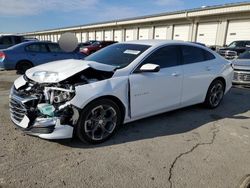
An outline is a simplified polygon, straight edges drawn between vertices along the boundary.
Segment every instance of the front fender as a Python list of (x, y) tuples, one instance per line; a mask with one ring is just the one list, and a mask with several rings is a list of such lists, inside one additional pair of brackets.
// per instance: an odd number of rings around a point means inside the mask
[(122, 102), (125, 107), (126, 114), (125, 115), (125, 120), (128, 116), (128, 102), (129, 104), (128, 97), (128, 79), (127, 75), (122, 77), (117, 77), (88, 84), (76, 86), (75, 90), (76, 92), (75, 97), (69, 102), (73, 105), (81, 109), (82, 109), (88, 104), (92, 101), (100, 97), (105, 96), (113, 96), (117, 98)]

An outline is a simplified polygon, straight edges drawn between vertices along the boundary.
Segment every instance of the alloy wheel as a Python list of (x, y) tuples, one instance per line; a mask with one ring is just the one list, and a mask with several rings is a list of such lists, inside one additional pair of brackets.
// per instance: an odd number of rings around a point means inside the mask
[(96, 141), (105, 139), (106, 138), (113, 132), (117, 124), (117, 114), (115, 110), (112, 106), (106, 105), (101, 105), (94, 107), (87, 115), (84, 124), (84, 130), (88, 137), (92, 139), (92, 140), (96, 140)]

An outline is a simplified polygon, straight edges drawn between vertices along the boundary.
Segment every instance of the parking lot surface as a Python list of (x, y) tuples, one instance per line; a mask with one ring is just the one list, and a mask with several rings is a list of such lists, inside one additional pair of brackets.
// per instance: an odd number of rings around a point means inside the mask
[(43, 140), (35, 137), (29, 136), (16, 129), (9, 119), (8, 102), (9, 89), (17, 76), (13, 71), (8, 72), (2, 71), (0, 76), (0, 187), (110, 187), (209, 187), (228, 188), (239, 187), (243, 177), (250, 173), (250, 89), (243, 89), (233, 88), (225, 97), (220, 107), (213, 110), (206, 109), (198, 105), (152, 117), (138, 121), (122, 126), (118, 133), (108, 141), (99, 145), (92, 145), (82, 144), (78, 139), (54, 141)]

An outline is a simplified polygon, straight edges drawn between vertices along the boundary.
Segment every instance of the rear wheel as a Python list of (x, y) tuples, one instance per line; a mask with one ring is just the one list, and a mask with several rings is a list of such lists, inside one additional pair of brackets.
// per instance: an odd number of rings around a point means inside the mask
[(206, 106), (206, 107), (210, 108), (214, 108), (218, 107), (222, 100), (223, 99), (225, 86), (223, 82), (220, 80), (216, 80), (212, 82), (208, 90), (206, 98), (204, 103)]
[(113, 100), (105, 99), (101, 99), (93, 102), (88, 105), (87, 106), (82, 112), (77, 127), (76, 133), (79, 138), (81, 141), (95, 144), (103, 142), (111, 137), (116, 131), (120, 125), (121, 123), (121, 112), (117, 104), (112, 101)]
[(28, 69), (33, 67), (33, 64), (31, 62), (27, 61), (22, 61), (18, 63), (16, 67), (17, 73), (18, 74), (25, 74), (26, 70), (28, 70)]

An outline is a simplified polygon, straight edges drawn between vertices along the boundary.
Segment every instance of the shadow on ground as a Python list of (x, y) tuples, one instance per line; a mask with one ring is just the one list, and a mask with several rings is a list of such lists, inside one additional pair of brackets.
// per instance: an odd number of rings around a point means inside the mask
[(70, 141), (56, 141), (62, 144), (70, 147), (81, 148), (89, 148), (102, 147), (106, 146), (119, 144), (158, 137), (179, 134), (191, 131), (209, 123), (226, 118), (235, 119), (250, 119), (250, 117), (242, 115), (250, 109), (250, 90), (245, 89), (233, 88), (225, 97), (220, 106), (216, 109), (206, 109), (201, 105), (197, 105), (165, 113), (155, 116), (136, 121), (122, 126), (115, 136), (114, 136), (109, 140), (101, 144), (95, 145), (90, 145), (81, 143), (78, 139), (74, 139)]

